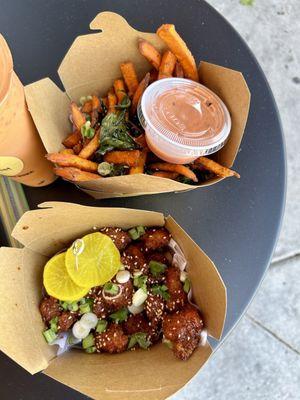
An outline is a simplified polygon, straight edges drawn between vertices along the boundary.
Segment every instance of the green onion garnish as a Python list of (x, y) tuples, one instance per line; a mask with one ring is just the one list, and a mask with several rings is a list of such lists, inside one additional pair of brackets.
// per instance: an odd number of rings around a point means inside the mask
[(127, 320), (128, 313), (128, 309), (127, 308), (123, 308), (112, 314), (109, 317), (117, 323), (122, 322), (126, 320)]
[(111, 282), (107, 282), (104, 286), (103, 288), (105, 293), (107, 293), (113, 295), (117, 295), (119, 292), (119, 286), (116, 284)]
[(91, 311), (91, 307), (90, 307), (89, 303), (84, 303), (86, 304), (81, 304), (79, 307), (80, 313), (83, 314), (84, 314)]
[(108, 322), (105, 320), (99, 320), (96, 327), (96, 332), (101, 333), (105, 332), (107, 327)]
[(58, 322), (58, 318), (57, 316), (53, 318), (50, 321), (50, 329), (55, 333), (57, 333), (58, 328), (57, 324)]
[(185, 293), (189, 293), (191, 287), (191, 283), (189, 279), (190, 278), (186, 278), (185, 283), (184, 281), (183, 289)]
[(101, 162), (98, 166), (98, 173), (102, 176), (107, 176), (111, 174), (114, 168), (113, 169), (113, 165), (107, 162)]
[(68, 308), (69, 303), (65, 301), (60, 301), (60, 306), (65, 310), (69, 309)]
[(49, 329), (43, 332), (44, 337), (47, 342), (48, 343), (52, 343), (57, 337), (56, 333), (53, 330)]
[(137, 344), (138, 344), (140, 348), (147, 349), (151, 344), (151, 343), (147, 338), (147, 334), (143, 332), (139, 332), (132, 335), (131, 336), (129, 341), (128, 348), (129, 349), (133, 347)]
[(163, 339), (162, 341), (165, 345), (171, 349), (173, 348), (173, 345), (171, 341), (167, 339)]
[(145, 233), (145, 228), (142, 226), (138, 226), (134, 228), (133, 228), (128, 231), (129, 234), (133, 240), (138, 240), (140, 237), (141, 236)]
[(71, 311), (78, 311), (79, 307), (77, 302), (74, 301), (74, 302), (68, 304), (68, 310)]
[(152, 275), (156, 277), (157, 276), (164, 272), (167, 267), (165, 264), (152, 260), (151, 260), (149, 264), (149, 267)]
[(94, 336), (91, 332), (87, 337), (82, 340), (82, 345), (83, 349), (86, 349), (90, 347), (94, 346), (95, 342)]
[(97, 347), (94, 346), (90, 347), (86, 349), (85, 350), (86, 353), (91, 353), (89, 354), (94, 353), (96, 352), (96, 348)]
[(91, 127), (91, 121), (86, 121), (84, 125), (81, 128), (81, 132), (82, 136), (86, 138), (91, 139), (94, 137), (95, 131), (96, 130)]

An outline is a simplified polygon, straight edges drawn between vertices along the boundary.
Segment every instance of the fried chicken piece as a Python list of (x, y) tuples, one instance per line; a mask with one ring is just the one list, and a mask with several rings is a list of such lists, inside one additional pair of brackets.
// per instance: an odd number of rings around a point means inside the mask
[(170, 299), (167, 301), (166, 306), (167, 310), (171, 312), (177, 311), (183, 307), (187, 301), (187, 296), (183, 289), (183, 286), (180, 280), (180, 272), (178, 268), (173, 267), (169, 267), (166, 271), (166, 286), (168, 287), (168, 291), (170, 295)]
[(189, 304), (187, 304), (182, 310), (172, 314), (165, 315), (163, 319), (163, 331), (164, 337), (172, 343), (172, 348), (175, 356), (182, 360), (187, 360), (196, 348), (200, 340), (200, 334), (203, 327), (203, 322), (196, 308)]
[(121, 293), (117, 295), (111, 295), (107, 293), (106, 292), (104, 297), (104, 290), (103, 288), (102, 294), (104, 301), (104, 303), (109, 311), (113, 312), (123, 308), (126, 307), (130, 306), (132, 303), (133, 289), (133, 285), (131, 279), (127, 282), (122, 284), (114, 282), (114, 279), (113, 282), (117, 284)]
[(147, 279), (147, 284), (150, 285), (161, 285), (165, 284), (166, 278), (167, 277), (163, 274), (159, 274), (158, 276), (153, 276), (150, 272)]
[(42, 318), (44, 322), (48, 322), (53, 318), (60, 315), (61, 313), (59, 302), (58, 300), (52, 297), (46, 297), (44, 298), (43, 298), (40, 304), (39, 308)]
[(165, 306), (164, 301), (159, 295), (157, 295), (149, 294), (145, 302), (145, 311), (148, 319), (156, 324), (160, 321), (162, 320)]
[(73, 324), (78, 320), (78, 314), (74, 312), (64, 311), (58, 318), (58, 322), (57, 327), (58, 325), (58, 331), (63, 332), (64, 332), (70, 329)]
[(103, 297), (102, 293), (102, 289), (101, 289), (99, 294), (94, 298), (94, 301), (92, 309), (93, 313), (95, 313), (99, 319), (106, 319), (111, 312), (111, 311), (108, 305)]
[(96, 351), (100, 353), (101, 352), (107, 352), (112, 354), (115, 353), (120, 353), (126, 351), (128, 342), (128, 336), (125, 335), (121, 325), (113, 323), (108, 326), (106, 331), (102, 333), (95, 333), (95, 343)]
[(150, 261), (154, 261), (159, 262), (165, 265), (169, 265), (170, 264), (167, 258), (163, 252), (156, 252), (158, 251), (151, 253), (147, 255), (147, 261), (149, 265)]
[(136, 333), (142, 332), (147, 334), (147, 338), (152, 344), (158, 341), (160, 334), (160, 328), (158, 324), (150, 321), (149, 320), (148, 322), (142, 313), (134, 315), (130, 315), (127, 320), (123, 325), (124, 332), (128, 335), (132, 335)]
[(130, 244), (123, 252), (121, 259), (122, 264), (132, 273), (136, 270), (140, 270), (143, 274), (147, 274), (148, 270), (148, 265), (142, 250), (142, 244)]
[(141, 237), (141, 239), (144, 243), (145, 247), (145, 251), (154, 250), (160, 249), (167, 246), (170, 240), (171, 236), (169, 232), (164, 228), (149, 228), (151, 229), (147, 229), (146, 233)]
[(110, 237), (118, 249), (119, 250), (123, 250), (130, 244), (132, 240), (129, 234), (125, 231), (120, 228), (108, 227), (101, 229), (100, 232)]

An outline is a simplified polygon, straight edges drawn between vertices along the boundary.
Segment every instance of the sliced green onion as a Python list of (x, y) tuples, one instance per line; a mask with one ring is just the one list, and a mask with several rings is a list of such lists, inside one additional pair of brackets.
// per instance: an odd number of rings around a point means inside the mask
[(96, 332), (101, 333), (105, 332), (107, 327), (108, 322), (105, 320), (102, 320), (98, 321), (98, 323), (96, 327)]
[(60, 301), (60, 306), (65, 310), (69, 309), (68, 308), (69, 303), (65, 301)]
[(98, 173), (102, 176), (107, 176), (111, 174), (113, 170), (113, 165), (107, 162), (101, 162), (98, 166)]
[(86, 121), (84, 125), (82, 125), (81, 129), (81, 133), (83, 137), (85, 137), (89, 139), (91, 139), (93, 138), (95, 133), (95, 129), (91, 127), (91, 121)]
[(79, 300), (80, 304), (85, 304), (86, 302), (86, 298), (82, 298)]
[(135, 287), (142, 288), (146, 294), (147, 292), (147, 288), (146, 284), (147, 280), (147, 276), (145, 275), (141, 275), (139, 276), (135, 276), (134, 279), (133, 283)]
[(58, 317), (55, 317), (51, 319), (50, 322), (50, 329), (55, 333), (57, 333), (58, 327), (57, 325), (58, 321)]
[(86, 304), (81, 304), (79, 307), (80, 313), (83, 314), (91, 311), (91, 307), (90, 307), (89, 303), (84, 303)]
[(90, 347), (86, 349), (85, 350), (86, 353), (90, 353), (91, 354), (96, 352), (96, 348), (97, 347), (94, 346)]
[(77, 302), (71, 302), (73, 303), (69, 303), (68, 306), (68, 310), (71, 311), (78, 311), (79, 307)]
[(151, 260), (149, 264), (149, 266), (151, 273), (153, 276), (157, 276), (164, 272), (167, 267), (165, 264), (152, 260)]
[(95, 342), (94, 336), (91, 332), (89, 335), (82, 340), (82, 345), (83, 349), (86, 349), (90, 347), (94, 346)]
[(119, 292), (119, 286), (116, 284), (111, 282), (107, 282), (104, 286), (103, 288), (105, 293), (107, 293), (113, 295), (117, 295)]
[(131, 240), (135, 240), (139, 239), (140, 236), (139, 235), (136, 229), (137, 228), (133, 228), (128, 231), (128, 232), (130, 236), (133, 239)]
[(141, 348), (146, 349), (151, 345), (151, 343), (147, 338), (147, 334), (143, 332), (139, 332), (132, 335), (131, 336), (128, 345), (128, 349), (130, 349), (136, 345), (137, 343)]
[(189, 293), (191, 287), (191, 283), (189, 279), (190, 278), (186, 278), (185, 283), (184, 281), (183, 289), (185, 293)]
[(44, 337), (47, 342), (48, 343), (52, 343), (57, 337), (56, 333), (53, 330), (49, 329), (43, 332)]
[(139, 235), (141, 236), (145, 234), (145, 230), (144, 226), (142, 226), (140, 225), (136, 227), (136, 229)]

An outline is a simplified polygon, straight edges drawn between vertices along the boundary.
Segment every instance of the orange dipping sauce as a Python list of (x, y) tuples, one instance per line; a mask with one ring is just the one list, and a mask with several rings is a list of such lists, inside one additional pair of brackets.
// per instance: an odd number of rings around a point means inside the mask
[(173, 163), (184, 164), (191, 162), (200, 156), (214, 153), (224, 146), (231, 129), (231, 121), (229, 113), (225, 105), (217, 95), (201, 84), (183, 78), (167, 78), (156, 82), (149, 86), (143, 96), (138, 111), (138, 115), (146, 133), (146, 139), (150, 150), (163, 160)]

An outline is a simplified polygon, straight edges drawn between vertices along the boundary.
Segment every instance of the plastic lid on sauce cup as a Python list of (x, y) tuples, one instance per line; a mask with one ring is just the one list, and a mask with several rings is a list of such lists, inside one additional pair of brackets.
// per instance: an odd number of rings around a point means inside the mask
[(151, 151), (164, 160), (170, 162), (183, 164), (191, 162), (200, 156), (212, 154), (221, 149), (227, 141), (231, 128), (231, 119), (228, 109), (219, 97), (208, 88), (196, 82), (182, 78), (167, 78), (152, 83), (145, 91), (138, 107), (138, 117), (145, 131), (147, 143)]

